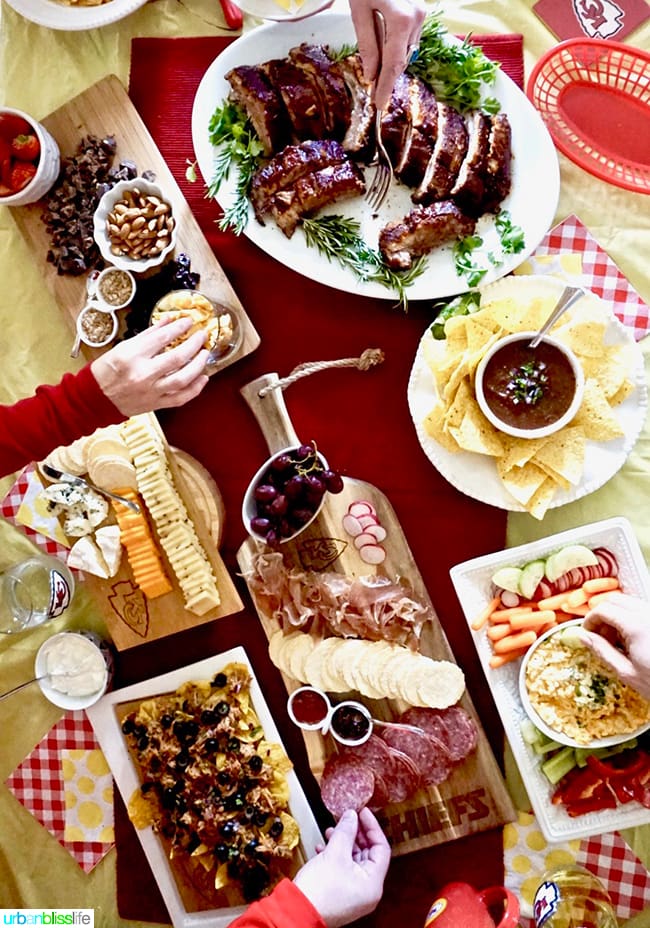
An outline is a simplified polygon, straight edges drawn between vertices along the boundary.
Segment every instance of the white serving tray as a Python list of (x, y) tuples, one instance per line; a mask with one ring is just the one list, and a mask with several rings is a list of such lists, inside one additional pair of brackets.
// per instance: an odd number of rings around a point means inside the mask
[(624, 592), (650, 600), (650, 577), (640, 548), (629, 521), (623, 518), (613, 518), (559, 533), (536, 541), (469, 560), (453, 567), (449, 573), (467, 621), (484, 671), (540, 828), (548, 841), (558, 842), (650, 823), (650, 810), (634, 801), (616, 808), (570, 818), (561, 805), (553, 805), (550, 801), (553, 789), (541, 770), (541, 760), (521, 737), (521, 723), (527, 717), (520, 698), (518, 682), (520, 659), (494, 670), (488, 665), (492, 652), (484, 628), (478, 631), (471, 630), (471, 624), (492, 598), (491, 577), (497, 569), (506, 566), (521, 566), (531, 560), (544, 557), (567, 544), (581, 543), (593, 548), (601, 546), (608, 548), (617, 557), (621, 587)]
[[(231, 661), (247, 665), (252, 678), (250, 689), (252, 704), (260, 720), (267, 741), (283, 744), (244, 648), (240, 646), (225, 652), (142, 682), (109, 693), (86, 712), (126, 805), (141, 782), (128, 750), (115, 709), (121, 703), (145, 698), (173, 691), (185, 682), (211, 678)], [(186, 910), (178, 890), (162, 844), (150, 827), (136, 831), (167, 908), (174, 928), (223, 928), (245, 911), (245, 906), (190, 912)], [(301, 835), (300, 848), (305, 860), (315, 855), (316, 845), (325, 843), (295, 772), (291, 770), (287, 775), (290, 793), (289, 811), (299, 824)]]

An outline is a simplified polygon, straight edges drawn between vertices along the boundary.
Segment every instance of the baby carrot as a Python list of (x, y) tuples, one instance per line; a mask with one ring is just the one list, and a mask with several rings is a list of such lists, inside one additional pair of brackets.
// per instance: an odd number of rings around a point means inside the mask
[(508, 622), (511, 617), (518, 615), (532, 615), (534, 611), (534, 606), (527, 604), (518, 606), (495, 610), (490, 614), (489, 621), (495, 623)]
[(605, 600), (609, 598), (612, 591), (610, 589), (609, 591), (601, 592), (590, 596), (588, 600), (588, 605), (589, 609), (595, 608), (598, 605)]
[(519, 658), (525, 654), (528, 648), (522, 648), (506, 653), (508, 654), (495, 654), (490, 658), (489, 663), (491, 668), (496, 669), (506, 664)]
[(487, 635), (490, 640), (494, 642), (499, 640), (512, 633), (512, 628), (510, 624), (506, 622), (493, 625), (487, 629)]
[(587, 592), (582, 588), (570, 591), (566, 596), (566, 603), (570, 606), (578, 606), (587, 602), (588, 596)]
[(588, 603), (572, 606), (565, 602), (563, 608), (566, 613), (569, 613), (572, 617), (579, 616), (586, 616), (587, 612), (589, 611), (589, 607)]
[(540, 631), (541, 627), (551, 623), (555, 624), (555, 612), (551, 610), (541, 610), (527, 615), (516, 615), (511, 617), (509, 625), (513, 631), (525, 631), (527, 630)]
[(471, 628), (476, 631), (480, 630), (488, 620), (493, 611), (500, 605), (501, 601), (499, 596), (495, 596), (479, 614), (471, 624)]
[(495, 642), (493, 647), (495, 654), (505, 654), (512, 651), (528, 647), (535, 642), (537, 636), (535, 631), (524, 631), (509, 635)]
[(558, 609), (562, 609), (566, 601), (567, 596), (567, 592), (560, 593), (547, 597), (544, 599), (539, 600), (537, 604), (540, 609), (550, 609), (554, 610)]
[(620, 585), (617, 577), (603, 577), (588, 580), (583, 583), (582, 588), (589, 595), (618, 589)]

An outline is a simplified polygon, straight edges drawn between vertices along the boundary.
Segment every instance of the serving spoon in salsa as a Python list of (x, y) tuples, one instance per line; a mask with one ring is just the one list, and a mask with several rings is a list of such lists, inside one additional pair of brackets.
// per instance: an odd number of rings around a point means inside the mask
[(537, 347), (544, 336), (567, 309), (586, 293), (582, 287), (566, 286), (563, 291), (548, 317), (535, 336), (529, 343), (529, 348), (533, 349)]

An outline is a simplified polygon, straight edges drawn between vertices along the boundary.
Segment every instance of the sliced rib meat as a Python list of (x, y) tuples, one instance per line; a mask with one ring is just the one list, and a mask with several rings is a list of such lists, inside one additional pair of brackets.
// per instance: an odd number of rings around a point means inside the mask
[(411, 129), (411, 116), (409, 87), (411, 78), (403, 72), (397, 79), (394, 86), (389, 104), (381, 119), (381, 137), (390, 160), (394, 166), (401, 162), (402, 153)]
[(232, 88), (231, 97), (244, 108), (263, 146), (265, 155), (269, 156), (280, 149), (290, 141), (290, 129), (282, 99), (271, 83), (263, 67), (253, 66), (239, 66), (229, 71), (225, 76)]
[(282, 99), (289, 118), (294, 139), (298, 141), (310, 139), (321, 139), (327, 137), (327, 127), (319, 98), (312, 82), (307, 74), (288, 59), (277, 59), (266, 62), (262, 67)]
[(287, 146), (266, 164), (256, 171), (251, 182), (250, 196), (256, 215), (259, 220), (270, 210), (274, 195), (283, 188), (290, 187), (301, 177), (328, 166), (345, 161), (347, 157), (340, 143), (334, 140), (314, 140)]
[(327, 760), (320, 782), (320, 787), (323, 803), (335, 818), (339, 819), (347, 809), (353, 809), (358, 812), (368, 804), (373, 794), (375, 785), (375, 777), (371, 768), (365, 764), (348, 756), (334, 755)]
[(464, 117), (449, 104), (437, 101), (437, 135), (434, 149), (423, 179), (413, 195), (413, 201), (427, 203), (447, 197), (455, 182), (467, 150), (468, 135)]
[(407, 755), (415, 764), (421, 778), (422, 785), (437, 785), (446, 780), (451, 771), (452, 765), (443, 746), (436, 739), (424, 732), (389, 728), (382, 731), (382, 737), (391, 747)]
[(337, 65), (329, 58), (326, 47), (304, 43), (290, 50), (289, 57), (294, 64), (308, 75), (319, 98), (329, 137), (339, 140), (343, 138), (350, 124), (350, 101), (343, 78)]
[(426, 206), (417, 206), (402, 219), (387, 225), (379, 233), (379, 248), (384, 259), (391, 268), (406, 269), (412, 265), (413, 258), (427, 253), (440, 244), (472, 234), (475, 227), (475, 220), (467, 216), (450, 200), (445, 200)]
[(491, 132), (484, 176), (485, 194), (482, 204), (482, 210), (488, 212), (494, 211), (510, 191), (511, 183), (511, 128), (506, 113), (498, 113), (491, 117)]
[(459, 706), (452, 706), (443, 710), (415, 707), (407, 709), (400, 717), (400, 721), (421, 728), (426, 732), (439, 740), (444, 745), (450, 760), (456, 763), (461, 761), (473, 751), (477, 745), (478, 733), (475, 723), (465, 710)]
[(437, 134), (438, 112), (437, 102), (434, 93), (419, 79), (411, 78), (409, 84), (410, 131), (405, 141), (400, 159), (395, 165), (395, 172), (407, 186), (418, 187), (422, 181), (433, 153)]
[(340, 73), (344, 81), (351, 100), (350, 123), (343, 139), (343, 147), (348, 153), (360, 156), (371, 149), (373, 140), (373, 128), (376, 110), (372, 98), (372, 85), (364, 79), (361, 60), (359, 54), (354, 54), (343, 59), (338, 63)]
[(299, 178), (290, 189), (282, 190), (273, 197), (271, 212), (278, 225), (287, 237), (292, 236), (298, 223), (302, 218), (338, 201), (361, 195), (365, 190), (365, 185), (360, 171), (350, 160), (333, 165)]
[(479, 111), (475, 111), (468, 117), (467, 124), (469, 138), (467, 152), (459, 171), (457, 179), (451, 191), (451, 195), (455, 202), (468, 214), (478, 216), (483, 212), (482, 204), (485, 193), (485, 186), (484, 177), (490, 144), (491, 124), (489, 117)]

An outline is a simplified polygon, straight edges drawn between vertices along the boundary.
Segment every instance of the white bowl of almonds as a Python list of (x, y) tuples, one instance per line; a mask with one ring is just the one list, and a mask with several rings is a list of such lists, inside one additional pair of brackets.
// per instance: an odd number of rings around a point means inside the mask
[(174, 250), (176, 243), (176, 225), (171, 204), (158, 185), (141, 177), (137, 177), (131, 180), (119, 182), (102, 196), (94, 215), (94, 238), (104, 260), (119, 269), (138, 274), (164, 263)]

